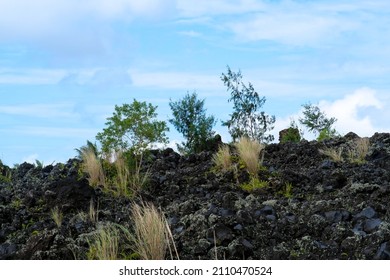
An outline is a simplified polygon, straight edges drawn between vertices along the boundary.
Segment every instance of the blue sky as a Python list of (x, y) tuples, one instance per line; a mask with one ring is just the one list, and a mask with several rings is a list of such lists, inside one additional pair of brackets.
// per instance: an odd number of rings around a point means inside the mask
[[(309, 102), (317, 104), (330, 116), (337, 118), (336, 128), (342, 135), (352, 130), (362, 136), (371, 136), (374, 132), (390, 132), (390, 113), (390, 2), (383, 0), (322, 0), (311, 1), (235, 0), (163, 0), (0, 0), (0, 160), (9, 165), (26, 161), (33, 162), (37, 159), (45, 163), (64, 162), (76, 155), (75, 151), (89, 140), (94, 141), (97, 133), (102, 131), (107, 117), (112, 116), (115, 104), (131, 103), (134, 98), (158, 106), (159, 120), (170, 119), (169, 99), (178, 100), (188, 92), (197, 91), (199, 97), (204, 99), (208, 114), (213, 114), (219, 121), (215, 129), (227, 143), (230, 139), (226, 127), (220, 126), (220, 120), (227, 120), (233, 106), (227, 102), (229, 95), (220, 78), (228, 64), (233, 71), (241, 70), (246, 82), (251, 82), (259, 93), (267, 98), (264, 109), (268, 114), (276, 116), (275, 134), (301, 115), (302, 104)], [(172, 126), (168, 135), (172, 145), (182, 139)], [(312, 137), (305, 132), (306, 139)]]

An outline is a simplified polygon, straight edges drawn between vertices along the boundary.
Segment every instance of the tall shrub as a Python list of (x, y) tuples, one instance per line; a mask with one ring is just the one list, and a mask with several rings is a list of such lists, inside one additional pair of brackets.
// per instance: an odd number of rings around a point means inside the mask
[(178, 149), (181, 153), (195, 153), (200, 152), (205, 149), (207, 140), (213, 137), (215, 133), (212, 129), (216, 122), (214, 116), (207, 116), (204, 107), (204, 100), (199, 100), (196, 93), (195, 93), (185, 95), (183, 99), (174, 102), (172, 101), (169, 103), (173, 116), (169, 121), (184, 137), (187, 141), (177, 145)]
[(231, 71), (228, 65), (228, 70), (226, 74), (222, 73), (221, 79), (224, 83), (231, 95), (231, 97), (228, 101), (233, 103), (234, 112), (230, 116), (229, 120), (222, 122), (222, 125), (227, 126), (230, 134), (234, 142), (242, 137), (248, 137), (259, 142), (269, 142), (274, 139), (273, 135), (267, 135), (267, 132), (272, 130), (274, 128), (275, 118), (274, 116), (270, 116), (259, 110), (264, 104), (267, 98), (259, 96), (252, 84), (245, 85), (242, 81), (242, 75), (240, 71), (236, 73)]

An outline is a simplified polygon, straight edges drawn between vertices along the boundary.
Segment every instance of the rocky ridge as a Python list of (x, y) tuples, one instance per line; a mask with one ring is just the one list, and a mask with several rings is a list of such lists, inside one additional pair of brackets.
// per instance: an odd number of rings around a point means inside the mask
[[(305, 141), (298, 143), (270, 144), (265, 149), (263, 167), (259, 172), (259, 179), (269, 182), (267, 186), (250, 194), (239, 186), (250, 178), (245, 170), (222, 172), (216, 170), (211, 158), (215, 151), (207, 151), (197, 154), (182, 156), (171, 149), (152, 150), (144, 167), (151, 174), (149, 184), (135, 200), (152, 201), (167, 217), (179, 255), (183, 259), (390, 259), (390, 162), (390, 134), (378, 133), (370, 137), (370, 147), (364, 163), (344, 161), (335, 162), (319, 152), (320, 148), (349, 148), (358, 135), (350, 133), (345, 136), (323, 142)], [(98, 188), (92, 188), (79, 172), (81, 161), (71, 158), (67, 163), (38, 167), (24, 162), (15, 169), (0, 165), (0, 259), (86, 259), (90, 236), (96, 231), (99, 224), (110, 222), (132, 228), (131, 199), (109, 195)], [(62, 211), (63, 223), (58, 227), (51, 217), (51, 211), (57, 207)], [(97, 211), (97, 222), (83, 218), (84, 213), (88, 213), (91, 200)]]

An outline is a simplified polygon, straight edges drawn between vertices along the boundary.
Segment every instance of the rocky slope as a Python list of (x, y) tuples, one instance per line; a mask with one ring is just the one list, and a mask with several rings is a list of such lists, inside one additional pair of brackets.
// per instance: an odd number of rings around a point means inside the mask
[[(300, 143), (270, 144), (265, 149), (263, 168), (259, 172), (259, 178), (269, 185), (251, 193), (241, 190), (240, 185), (250, 179), (245, 170), (226, 172), (217, 171), (211, 159), (213, 151), (206, 151), (196, 155), (181, 156), (170, 149), (152, 152), (144, 167), (152, 172), (149, 183), (136, 199), (152, 202), (165, 213), (171, 228), (180, 259), (390, 259), (390, 134), (375, 134), (370, 139), (370, 147), (364, 163), (354, 163), (349, 161), (337, 162), (320, 153), (318, 149), (344, 147), (345, 152), (359, 136), (350, 132), (344, 137), (320, 143), (304, 141)], [(89, 187), (87, 179), (79, 176), (80, 160), (72, 159), (65, 164), (58, 164), (41, 168), (25, 163), (11, 170), (5, 166), (0, 167), (0, 259), (86, 259), (89, 245), (88, 240), (100, 224), (110, 221), (131, 228), (131, 199), (114, 197), (97, 188)], [(56, 206), (63, 214), (62, 224), (57, 226), (50, 213)], [(90, 200), (97, 210), (97, 222), (85, 218), (90, 207)], [(288, 185), (292, 186), (291, 190), (285, 189)]]

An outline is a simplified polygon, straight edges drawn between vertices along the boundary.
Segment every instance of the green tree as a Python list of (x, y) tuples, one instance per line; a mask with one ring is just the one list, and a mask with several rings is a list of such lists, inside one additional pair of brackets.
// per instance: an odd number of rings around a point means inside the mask
[(328, 118), (324, 112), (320, 110), (320, 108), (310, 103), (302, 105), (304, 109), (303, 112), (303, 117), (299, 119), (299, 122), (307, 127), (309, 131), (319, 135), (317, 140), (323, 140), (335, 137), (339, 133), (331, 126), (338, 120), (335, 118)]
[(131, 151), (137, 153), (149, 147), (155, 143), (167, 143), (168, 139), (165, 134), (169, 130), (165, 122), (156, 120), (157, 115), (156, 110), (157, 107), (151, 105), (144, 102), (140, 102), (134, 99), (133, 103), (120, 106), (115, 106), (115, 111), (112, 117), (108, 118), (106, 123), (107, 127), (102, 130), (104, 131), (97, 134), (96, 139), (101, 143), (103, 152), (106, 153), (122, 151), (120, 152)]
[(222, 122), (222, 126), (227, 126), (230, 134), (234, 141), (235, 141), (244, 136), (248, 137), (253, 140), (261, 142), (269, 142), (274, 139), (273, 135), (266, 135), (267, 131), (271, 131), (275, 122), (275, 117), (267, 115), (262, 110), (260, 113), (260, 109), (264, 104), (267, 98), (259, 96), (252, 84), (245, 85), (242, 81), (242, 75), (240, 71), (236, 73), (231, 71), (230, 67), (228, 65), (227, 74), (222, 73), (221, 79), (227, 87), (227, 90), (231, 92), (231, 97), (228, 101), (233, 103), (234, 112), (230, 116), (230, 120)]
[(216, 122), (214, 116), (206, 116), (206, 111), (204, 108), (204, 100), (198, 100), (196, 92), (195, 92), (190, 95), (189, 93), (182, 99), (176, 102), (170, 101), (169, 105), (172, 111), (173, 118), (168, 121), (183, 135), (186, 140), (187, 141), (177, 145), (178, 149), (181, 153), (196, 153), (205, 149), (207, 140), (213, 137), (215, 133), (212, 129)]

